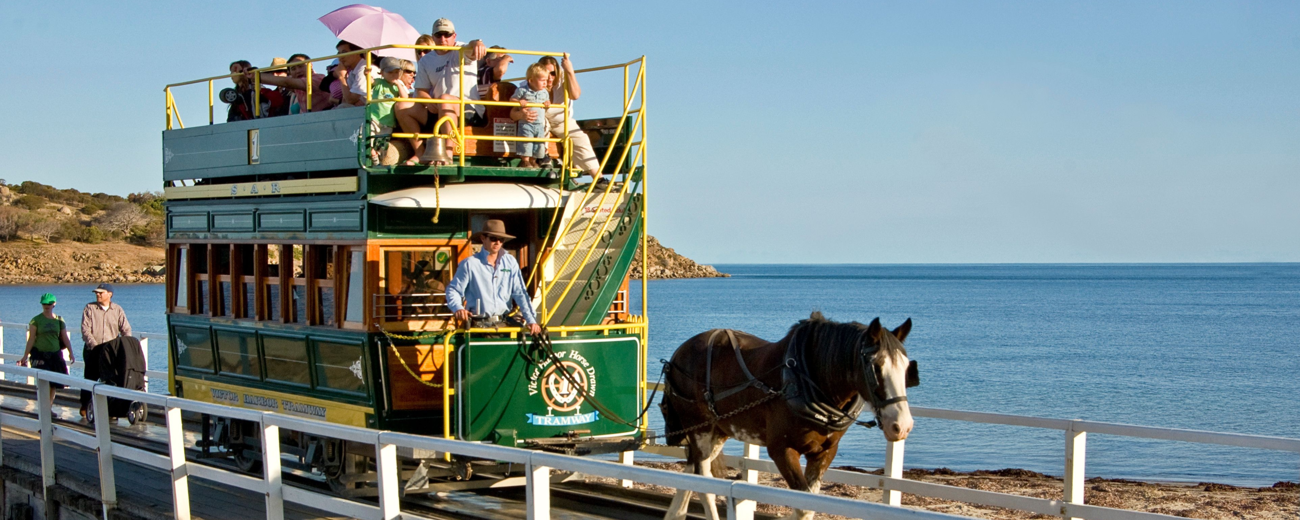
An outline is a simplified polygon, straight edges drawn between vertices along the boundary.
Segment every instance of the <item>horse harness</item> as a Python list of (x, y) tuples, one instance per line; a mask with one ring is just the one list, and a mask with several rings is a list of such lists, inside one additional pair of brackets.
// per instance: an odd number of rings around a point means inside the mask
[[(797, 416), (833, 431), (844, 431), (855, 423), (870, 428), (878, 425), (880, 412), (889, 405), (907, 401), (906, 395), (883, 399), (879, 398), (874, 391), (880, 384), (873, 364), (865, 357), (869, 354), (861, 349), (863, 337), (857, 341), (858, 361), (871, 368), (863, 370), (867, 380), (867, 387), (873, 389), (870, 399), (877, 420), (865, 422), (856, 419), (867, 402), (857, 395), (843, 408), (839, 408), (827, 401), (824, 393), (812, 379), (806, 367), (804, 347), (806, 330), (798, 331), (787, 347), (782, 367), (782, 389), (773, 390), (752, 374), (744, 360), (732, 329), (714, 329), (710, 334), (707, 342), (705, 391), (704, 395), (707, 406), (713, 418), (708, 424), (714, 424), (782, 395), (791, 411)], [(726, 333), (738, 364), (748, 381), (715, 394), (711, 383), (714, 340), (722, 332)], [(756, 388), (764, 393), (765, 397), (724, 415), (718, 414), (715, 405), (716, 401), (732, 396), (751, 387)], [(908, 367), (906, 387), (916, 386), (919, 382), (916, 362), (912, 360)]]

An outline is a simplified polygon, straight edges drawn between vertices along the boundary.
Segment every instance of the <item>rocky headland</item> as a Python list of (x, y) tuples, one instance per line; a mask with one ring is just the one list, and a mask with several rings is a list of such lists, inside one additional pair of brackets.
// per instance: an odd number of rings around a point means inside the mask
[[(730, 277), (729, 274), (719, 272), (711, 266), (699, 264), (692, 260), (677, 253), (672, 248), (664, 247), (654, 236), (649, 236), (647, 240), (648, 247), (647, 256), (649, 267), (647, 271), (650, 279), (672, 279)], [(631, 278), (640, 279), (642, 275), (641, 254), (638, 250), (631, 269)]]

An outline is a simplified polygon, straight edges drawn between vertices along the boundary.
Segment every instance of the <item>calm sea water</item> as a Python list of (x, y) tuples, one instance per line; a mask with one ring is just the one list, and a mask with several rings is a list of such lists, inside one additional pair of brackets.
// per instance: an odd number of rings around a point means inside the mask
[[(910, 401), (919, 406), (1300, 438), (1300, 264), (1195, 265), (805, 265), (719, 265), (729, 279), (651, 281), (651, 375), (685, 338), (714, 327), (737, 328), (774, 341), (815, 309), (838, 321), (868, 321), (878, 316), (892, 328), (910, 316), (915, 323), (907, 342), (910, 356), (920, 362), (923, 385), (909, 391)], [(1300, 481), (1300, 456), (1281, 452), (1093, 435), (1088, 437), (1087, 476), (1174, 481), (1210, 481), (1242, 485), (1268, 485), (1281, 480)], [(966, 470), (1018, 467), (1060, 476), (1064, 463), (1064, 432), (919, 418), (906, 446), (906, 466)], [(91, 299), (91, 286), (0, 286), (0, 321), (24, 322), (39, 311), (38, 295), (51, 291), (59, 297), (60, 311), (76, 323), (82, 306)], [(115, 300), (126, 308), (136, 330), (163, 332), (161, 285), (118, 286)], [(885, 442), (879, 431), (856, 428), (846, 435), (835, 465), (882, 466)], [(5, 352), (21, 352), (21, 331), (5, 331)], [(150, 366), (165, 367), (165, 354), (154, 348)], [(653, 428), (663, 429), (656, 409), (651, 411)]]

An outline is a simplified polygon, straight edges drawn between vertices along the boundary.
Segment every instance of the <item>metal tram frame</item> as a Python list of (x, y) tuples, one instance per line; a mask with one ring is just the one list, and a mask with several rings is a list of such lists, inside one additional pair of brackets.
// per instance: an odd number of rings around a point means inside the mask
[[(637, 249), (646, 262), (646, 150), (645, 57), (625, 63), (576, 71), (623, 70), (623, 104), (618, 117), (578, 122), (595, 144), (608, 183), (575, 184), (569, 137), (521, 138), (493, 128), (479, 129), (446, 117), (451, 133), (371, 135), (364, 107), (327, 110), (307, 113), (215, 124), (213, 84), (234, 74), (172, 84), (165, 88), (167, 127), (163, 134), (163, 172), (167, 202), (167, 325), (170, 338), (168, 389), (188, 399), (280, 412), (333, 423), (578, 454), (636, 450), (646, 433), (647, 284), (642, 277), (640, 315), (629, 307), (630, 267)], [(448, 282), (455, 265), (475, 252), (472, 232), (488, 217), (504, 219), (521, 236), (506, 246), (521, 263), (551, 349), (543, 353), (516, 328), (456, 328), (435, 285)], [(283, 455), (296, 456), (299, 469), (323, 474), (339, 494), (362, 495), (374, 492), (373, 450), (339, 440), (283, 431)], [(496, 486), (519, 468), (442, 454), (410, 452), (402, 474), (409, 492)], [(232, 419), (204, 417), (201, 446), (208, 456), (232, 457), (245, 472), (260, 472), (260, 443), (255, 425)], [(449, 139), (458, 145), (455, 165), (413, 168), (375, 160), (370, 151), (391, 139), (413, 137)], [(524, 169), (493, 144), (528, 140), (546, 143), (560, 168)], [(205, 84), (208, 91), (208, 126), (185, 128), (174, 93), (180, 87)], [(307, 66), (344, 55), (256, 70), (253, 80), (254, 111), (260, 116), (261, 73), (294, 66)], [(450, 103), (486, 106), (490, 117), (519, 104), (501, 99), (470, 100), (463, 97)], [(393, 45), (357, 51), (369, 64), (384, 47), (441, 50), (465, 53), (456, 47)], [(560, 57), (563, 53), (505, 49), (510, 54)], [(429, 99), (373, 100), (367, 94), (367, 104), (390, 102), (430, 103)], [(557, 106), (572, 114), (569, 100)]]

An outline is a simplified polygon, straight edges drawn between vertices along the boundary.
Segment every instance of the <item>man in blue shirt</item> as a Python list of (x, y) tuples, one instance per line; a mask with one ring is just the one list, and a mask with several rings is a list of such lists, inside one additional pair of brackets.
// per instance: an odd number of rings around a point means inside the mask
[(531, 334), (539, 334), (541, 330), (527, 293), (518, 263), (509, 253), (502, 250), (504, 242), (516, 238), (505, 233), (504, 223), (500, 220), (488, 220), (478, 235), (482, 243), (481, 251), (461, 262), (446, 290), (447, 305), (452, 309), (457, 320), (468, 324), (472, 317), (486, 317), (500, 318), (509, 312), (511, 299), (518, 306), (526, 328)]

